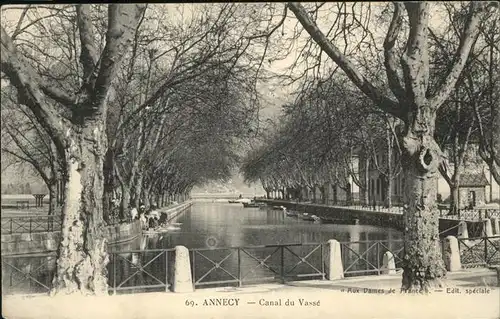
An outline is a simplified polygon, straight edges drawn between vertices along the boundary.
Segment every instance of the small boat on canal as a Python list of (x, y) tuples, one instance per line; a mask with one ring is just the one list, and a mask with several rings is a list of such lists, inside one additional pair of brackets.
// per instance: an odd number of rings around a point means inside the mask
[(311, 218), (313, 219), (314, 223), (321, 223), (321, 218), (315, 215), (312, 215)]
[(309, 221), (314, 221), (315, 219), (311, 216), (314, 216), (307, 213), (301, 213), (303, 214), (299, 214), (299, 216), (302, 220)]
[(249, 202), (242, 202), (244, 208), (256, 208), (267, 205), (263, 203), (257, 203), (253, 201)]
[(294, 211), (286, 211), (286, 216), (291, 217), (298, 217), (298, 212)]

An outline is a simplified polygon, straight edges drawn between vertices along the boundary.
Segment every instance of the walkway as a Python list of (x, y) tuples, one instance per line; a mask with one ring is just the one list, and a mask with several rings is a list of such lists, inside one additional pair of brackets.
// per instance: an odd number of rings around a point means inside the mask
[[(274, 318), (300, 319), (313, 318), (395, 318), (399, 319), (416, 318), (500, 318), (500, 289), (492, 287), (497, 285), (495, 271), (480, 269), (475, 269), (448, 274), (448, 292), (435, 292), (427, 296), (399, 294), (401, 275), (392, 275), (349, 278), (336, 281), (304, 281), (289, 283), (285, 285), (275, 284), (260, 285), (237, 288), (200, 289), (192, 293), (144, 293), (133, 295), (121, 295), (105, 297), (61, 297), (51, 298), (47, 296), (26, 297), (8, 296), (3, 299), (3, 315), (7, 318)], [(271, 302), (282, 304), (270, 306)], [(306, 301), (311, 305), (300, 305)], [(395, 293), (387, 293), (392, 288)]]

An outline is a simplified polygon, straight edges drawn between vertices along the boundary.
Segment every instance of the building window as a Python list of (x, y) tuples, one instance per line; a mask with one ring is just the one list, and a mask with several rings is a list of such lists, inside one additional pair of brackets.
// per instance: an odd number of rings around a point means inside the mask
[(381, 194), (380, 193), (380, 179), (377, 179), (376, 190), (377, 195)]

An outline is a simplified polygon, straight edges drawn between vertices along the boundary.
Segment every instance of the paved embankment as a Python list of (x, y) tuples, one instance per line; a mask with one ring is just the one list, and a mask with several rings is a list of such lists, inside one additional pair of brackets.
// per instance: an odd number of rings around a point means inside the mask
[[(23, 233), (1, 234), (1, 255), (15, 255), (39, 253), (51, 252), (56, 251), (60, 240), (60, 231), (49, 232), (46, 231), (42, 232)], [(142, 234), (142, 229), (139, 219), (128, 223), (122, 223), (114, 225), (110, 225), (105, 227), (104, 233), (110, 245), (123, 243), (134, 240)], [(186, 203), (177, 204), (160, 210), (167, 213), (170, 221), (179, 215), (192, 205), (191, 201)]]
[[(332, 206), (319, 204), (295, 202), (280, 200), (257, 199), (256, 201), (266, 203), (275, 206), (283, 206), (290, 210), (294, 210), (316, 215), (320, 217), (342, 220), (350, 220), (353, 222), (357, 220), (360, 224), (366, 224), (376, 226), (388, 226), (400, 230), (404, 229), (403, 220), (403, 216), (400, 212), (378, 210), (380, 211), (375, 211), (368, 208), (344, 206)], [(461, 220), (456, 220), (444, 218), (440, 218), (439, 223), (439, 231), (444, 232), (450, 229), (454, 231), (453, 235), (456, 234), (456, 228)], [(482, 234), (483, 223), (479, 221), (466, 221), (469, 231), (469, 237), (476, 237)], [(443, 236), (450, 235), (447, 233), (442, 233)]]
[(174, 207), (170, 207), (162, 209), (160, 209), (161, 212), (166, 213), (168, 217), (167, 222), (171, 222), (175, 218), (184, 212), (184, 211), (192, 206), (192, 201), (189, 201), (179, 204)]
[(500, 318), (500, 289), (491, 286), (496, 284), (496, 275), (493, 271), (483, 270), (469, 270), (448, 274), (447, 288), (440, 292), (434, 292), (426, 296), (401, 294), (399, 290), (401, 277), (397, 275), (375, 276), (351, 278), (334, 281), (303, 281), (284, 284), (265, 284), (232, 289), (224, 288), (198, 290), (192, 293), (148, 293), (99, 297), (58, 297), (38, 296), (34, 297), (8, 296), (3, 299), (3, 315), (7, 318), (246, 318), (297, 318), (301, 319), (312, 318), (395, 318), (399, 319), (416, 318), (464, 318)]

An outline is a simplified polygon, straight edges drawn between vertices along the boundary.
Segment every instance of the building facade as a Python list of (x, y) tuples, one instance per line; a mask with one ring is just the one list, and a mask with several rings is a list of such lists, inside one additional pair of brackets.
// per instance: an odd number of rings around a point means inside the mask
[(486, 196), (486, 187), (490, 184), (484, 173), (469, 173), (461, 174), (460, 178), (459, 195), (458, 204), (459, 202), (459, 208), (466, 209), (471, 209), (480, 206), (484, 205), (487, 201)]

